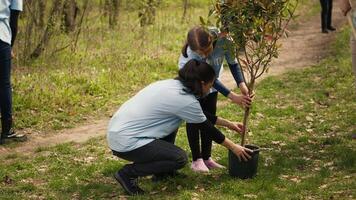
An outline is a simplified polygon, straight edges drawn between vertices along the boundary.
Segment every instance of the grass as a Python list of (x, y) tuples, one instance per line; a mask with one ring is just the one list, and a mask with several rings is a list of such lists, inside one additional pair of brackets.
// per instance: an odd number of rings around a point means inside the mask
[[(226, 170), (214, 171), (207, 175), (195, 174), (187, 166), (181, 171), (189, 177), (171, 179), (158, 183), (152, 183), (149, 177), (140, 179), (140, 184), (149, 194), (135, 197), (129, 199), (318, 199), (354, 199), (356, 195), (356, 149), (355, 140), (351, 140), (351, 134), (356, 132), (356, 101), (354, 77), (352, 73), (349, 46), (349, 29), (345, 29), (338, 35), (333, 54), (318, 65), (274, 77), (270, 77), (259, 83), (250, 122), (252, 130), (248, 140), (262, 147), (257, 177), (250, 180), (240, 180), (229, 177)], [(112, 174), (127, 162), (116, 158), (110, 153), (105, 138), (94, 138), (84, 144), (67, 143), (51, 147), (40, 148), (32, 155), (9, 154), (0, 164), (0, 199), (109, 199), (128, 198), (112, 177)], [(234, 105), (227, 105), (219, 109), (219, 115), (230, 119), (241, 120), (243, 112)], [(213, 157), (221, 163), (227, 165), (227, 150), (215, 144), (213, 150)], [(189, 152), (184, 127), (181, 127), (176, 144)], [(228, 137), (238, 142), (239, 137), (224, 129)]]

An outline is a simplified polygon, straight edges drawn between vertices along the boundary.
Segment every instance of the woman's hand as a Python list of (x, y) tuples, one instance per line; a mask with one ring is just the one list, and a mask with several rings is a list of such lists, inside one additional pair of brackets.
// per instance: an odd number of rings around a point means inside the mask
[(254, 152), (253, 151), (245, 147), (238, 145), (239, 144), (234, 144), (234, 145), (231, 150), (238, 158), (240, 162), (241, 160), (241, 158), (245, 161), (249, 160), (251, 157), (249, 154), (250, 153)]
[(252, 100), (249, 96), (243, 95), (237, 95), (236, 93), (232, 92), (230, 92), (228, 96), (229, 100), (230, 98), (232, 102), (243, 107), (250, 107), (252, 102)]
[(244, 129), (244, 127), (242, 123), (234, 122), (230, 122), (227, 127), (231, 130), (235, 131), (241, 134), (243, 133)]

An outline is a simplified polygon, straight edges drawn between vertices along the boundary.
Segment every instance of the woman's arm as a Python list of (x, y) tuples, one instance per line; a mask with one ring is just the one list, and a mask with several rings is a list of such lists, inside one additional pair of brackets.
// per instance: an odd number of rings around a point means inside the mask
[(217, 117), (216, 124), (216, 125), (223, 126), (239, 133), (242, 133), (244, 128), (243, 124), (236, 122), (232, 122), (226, 119), (219, 117)]
[(14, 43), (17, 35), (18, 19), (20, 12), (19, 10), (12, 10), (11, 8), (10, 13), (11, 11), (10, 18), (10, 26), (12, 34), (11, 42), (11, 46), (13, 46)]
[(247, 160), (251, 157), (248, 153), (248, 152), (252, 152), (250, 149), (246, 148), (234, 143), (223, 135), (216, 127), (214, 127), (212, 123), (208, 120), (207, 120), (202, 123), (195, 124), (191, 124), (198, 127), (203, 133), (208, 134), (211, 139), (217, 143), (225, 147), (233, 152), (240, 159)]

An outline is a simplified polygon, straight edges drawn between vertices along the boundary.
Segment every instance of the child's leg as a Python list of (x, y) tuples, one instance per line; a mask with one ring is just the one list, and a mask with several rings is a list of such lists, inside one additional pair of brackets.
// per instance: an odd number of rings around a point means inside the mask
[(186, 131), (189, 144), (191, 150), (192, 156), (193, 161), (196, 161), (197, 159), (202, 157), (201, 154), (199, 142), (199, 131), (200, 131), (198, 127), (193, 124), (187, 123), (186, 126)]
[[(211, 92), (208, 96), (201, 101), (201, 105), (203, 110), (213, 115), (216, 115), (216, 109), (217, 99), (218, 93), (216, 92), (212, 93)], [(208, 160), (211, 156), (212, 141), (210, 137), (208, 137), (208, 134), (203, 132), (201, 132), (201, 141), (202, 157), (204, 160)]]

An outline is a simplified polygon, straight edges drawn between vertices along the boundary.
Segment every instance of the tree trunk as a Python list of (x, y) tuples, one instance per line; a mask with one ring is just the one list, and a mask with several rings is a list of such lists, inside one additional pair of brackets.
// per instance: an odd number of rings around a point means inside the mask
[(43, 27), (44, 25), (45, 12), (46, 8), (46, 1), (44, 0), (37, 0), (38, 6), (38, 14), (39, 12), (38, 21), (38, 25), (39, 27)]
[(64, 4), (63, 15), (63, 25), (65, 32), (72, 32), (75, 30), (76, 26), (76, 20), (78, 9), (79, 11), (76, 0), (65, 0)]
[(104, 11), (104, 16), (107, 17), (108, 17), (109, 26), (110, 28), (114, 28), (118, 23), (118, 19), (120, 6), (121, 4), (121, 0), (105, 0)]
[[(245, 110), (243, 122), (244, 128), (244, 130), (242, 134), (241, 141), (241, 146), (244, 146), (245, 145), (246, 137), (247, 139), (248, 127), (248, 123), (251, 110), (251, 108), (246, 108)], [(255, 79), (253, 78), (250, 79), (252, 80), (248, 87), (249, 91), (249, 95), (251, 95), (254, 90)]]
[(187, 12), (188, 6), (188, 0), (183, 0), (183, 9), (182, 22), (185, 20)]
[(48, 44), (53, 33), (55, 27), (55, 23), (57, 16), (58, 12), (60, 12), (60, 9), (57, 8), (61, 8), (62, 2), (61, 0), (55, 0), (53, 3), (53, 5), (45, 31), (40, 41), (34, 51), (31, 53), (30, 58), (34, 59), (39, 57), (41, 55), (45, 48)]

